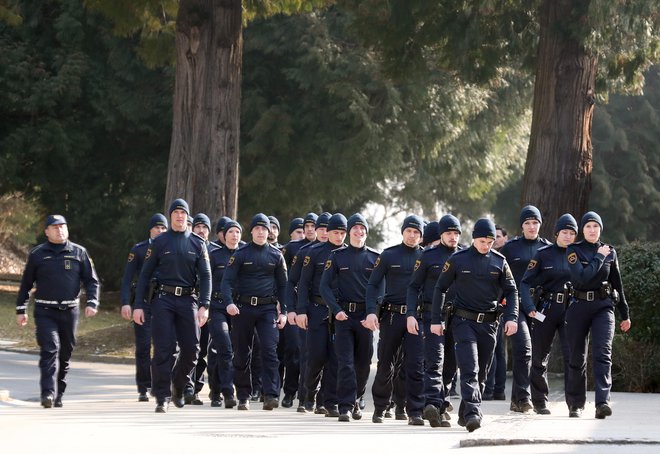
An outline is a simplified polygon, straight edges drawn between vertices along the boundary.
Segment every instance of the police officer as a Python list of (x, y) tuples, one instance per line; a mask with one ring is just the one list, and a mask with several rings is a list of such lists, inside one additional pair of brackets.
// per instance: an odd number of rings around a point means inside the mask
[(283, 246), (278, 242), (278, 239), (280, 231), (280, 225), (279, 221), (276, 217), (271, 215), (272, 216), (268, 216), (270, 222), (271, 228), (270, 232), (268, 236), (268, 242), (277, 248), (281, 250)]
[(223, 238), (225, 242), (223, 246), (213, 249), (210, 253), (210, 265), (212, 273), (212, 296), (208, 321), (210, 340), (208, 371), (211, 403), (211, 407), (221, 407), (224, 399), (225, 408), (233, 408), (237, 404), (234, 391), (233, 351), (230, 334), (231, 323), (229, 314), (227, 312), (227, 303), (223, 300), (221, 292), (221, 284), (224, 272), (232, 255), (238, 248), (242, 232), (242, 228), (239, 223), (233, 220), (228, 220), (223, 225)]
[(482, 421), (481, 400), (485, 379), (495, 346), (495, 338), (499, 322), (498, 301), (503, 292), (508, 302), (503, 316), (505, 324), (504, 333), (509, 336), (515, 334), (518, 326), (516, 321), (518, 305), (517, 291), (513, 277), (505, 258), (491, 249), (495, 238), (495, 227), (492, 221), (480, 218), (475, 224), (472, 235), (473, 241), (471, 247), (455, 252), (445, 263), (434, 290), (431, 331), (437, 335), (442, 335), (444, 328), (442, 324), (444, 319), (443, 308), (446, 297), (446, 293), (453, 283), (456, 294), (451, 319), (451, 327), (454, 338), (457, 363), (460, 370), (461, 394), (458, 423), (471, 432), (479, 428)]
[[(422, 412), (424, 407), (423, 354), (423, 345), (407, 335), (406, 308), (406, 298), (407, 288), (415, 266), (421, 254), (420, 242), (422, 238), (423, 221), (419, 216), (411, 215), (404, 219), (401, 229), (403, 239), (402, 243), (385, 249), (377, 260), (368, 282), (366, 294), (367, 311), (366, 326), (373, 331), (379, 329), (378, 355), (377, 370), (372, 388), (375, 410), (372, 420), (375, 423), (382, 423), (385, 411), (391, 402), (394, 381), (396, 373), (394, 366), (396, 353), (403, 348), (405, 338), (405, 351), (404, 355), (405, 371), (406, 405), (409, 425), (423, 425)], [(383, 298), (381, 307), (382, 319), (378, 319), (379, 298)], [(385, 282), (384, 294), (380, 293)]]
[[(135, 288), (144, 260), (147, 248), (156, 237), (167, 230), (168, 226), (167, 218), (162, 213), (155, 213), (149, 221), (149, 239), (135, 244), (129, 253), (127, 263), (121, 283), (121, 316), (127, 320), (132, 320), (132, 308), (134, 304)], [(138, 402), (149, 402), (148, 392), (151, 387), (151, 323), (150, 316), (146, 315), (144, 325), (134, 324), (135, 342), (136, 380), (138, 391)]]
[[(280, 383), (278, 370), (279, 364), (276, 351), (280, 328), (286, 323), (286, 303), (284, 298), (286, 283), (286, 267), (281, 251), (268, 243), (267, 238), (270, 227), (270, 221), (266, 215), (259, 213), (253, 217), (250, 226), (252, 241), (236, 251), (229, 261), (221, 283), (221, 295), (224, 301), (233, 302), (227, 305), (227, 312), (232, 318), (232, 342), (234, 349), (234, 377), (239, 403), (238, 410), (248, 410), (251, 390), (250, 364), (251, 350), (256, 330), (261, 346), (263, 374), (262, 381), (264, 399), (263, 410), (271, 410), (279, 406)], [(279, 302), (282, 313), (278, 314), (277, 303)]]
[(596, 407), (595, 414), (596, 419), (603, 419), (613, 413), (609, 405), (611, 385), (611, 359), (612, 343), (615, 327), (614, 306), (618, 309), (622, 321), (619, 326), (622, 332), (627, 332), (631, 326), (628, 304), (625, 297), (616, 253), (614, 249), (600, 240), (603, 224), (601, 217), (591, 210), (582, 217), (580, 225), (584, 239), (567, 247), (567, 257), (570, 273), (570, 280), (573, 285), (571, 301), (565, 315), (566, 323), (565, 328), (570, 354), (566, 395), (570, 417), (580, 417), (586, 401), (586, 368), (587, 340), (590, 333), (592, 346), (594, 386)]
[[(460, 248), (459, 243), (461, 228), (459, 220), (450, 213), (440, 219), (433, 233), (429, 233), (427, 238), (431, 246), (424, 250), (415, 267), (407, 292), (407, 329), (411, 336), (406, 342), (421, 343), (425, 397), (423, 415), (429, 422), (432, 427), (450, 427), (449, 418), (445, 413), (447, 406), (445, 399), (445, 388), (443, 380), (443, 362), (445, 354), (445, 341), (450, 329), (445, 330), (442, 337), (430, 332), (431, 322), (431, 313), (434, 289), (443, 265), (451, 255)], [(453, 287), (444, 305), (454, 300)], [(453, 341), (450, 349), (453, 351)], [(435, 239), (436, 234), (440, 239)]]
[(294, 258), (301, 247), (306, 244), (316, 240), (316, 222), (319, 216), (315, 213), (311, 212), (306, 214), (303, 220), (303, 238), (296, 240), (293, 239), (282, 248), (282, 252), (288, 269), (290, 269)]
[(299, 240), (304, 238), (304, 219), (299, 217), (291, 219), (289, 226), (288, 233), (291, 241)]
[[(539, 248), (552, 243), (539, 236), (539, 230), (542, 223), (541, 213), (535, 206), (527, 205), (521, 210), (519, 221), (523, 234), (509, 241), (502, 247), (501, 252), (506, 258), (514, 277), (518, 289), (520, 289), (520, 283), (529, 263)], [(533, 408), (530, 399), (530, 373), (532, 349), (527, 316), (524, 312), (518, 316), (518, 329), (515, 336), (511, 337), (512, 355), (513, 355), (512, 366), (513, 374), (510, 410), (517, 412), (525, 412)]]
[(93, 317), (97, 312), (99, 301), (99, 282), (92, 262), (85, 248), (68, 240), (69, 235), (67, 222), (62, 215), (51, 215), (46, 219), (45, 230), (47, 241), (36, 247), (30, 252), (22, 278), (16, 303), (17, 325), (26, 326), (28, 321), (27, 308), (32, 288), (36, 285), (34, 314), (37, 342), (40, 348), (40, 358), (39, 362), (40, 374), (41, 404), (44, 408), (62, 407), (62, 397), (67, 387), (66, 378), (69, 368), (69, 362), (76, 340), (76, 331), (79, 315), (79, 300), (81, 281), (85, 288), (87, 300), (85, 310), (85, 317)]
[[(142, 325), (145, 321), (145, 305), (150, 304), (154, 354), (152, 362), (152, 392), (157, 400), (156, 413), (167, 413), (170, 398), (179, 409), (185, 405), (183, 392), (195, 367), (199, 348), (200, 327), (207, 322), (211, 288), (211, 276), (208, 253), (205, 241), (187, 229), (188, 205), (184, 199), (175, 199), (169, 207), (170, 229), (156, 238), (148, 248), (136, 290), (136, 302), (133, 317), (135, 323)], [(156, 277), (155, 296), (151, 298), (150, 283)], [(179, 349), (178, 358), (174, 359), (177, 345)], [(200, 295), (195, 294), (198, 286)]]
[[(564, 214), (555, 223), (555, 245), (541, 247), (530, 262), (521, 282), (520, 290), (521, 294), (520, 299), (521, 312), (527, 314), (531, 322), (532, 362), (530, 377), (532, 404), (536, 413), (544, 415), (552, 414), (547, 407), (548, 396), (547, 365), (555, 333), (559, 334), (564, 360), (564, 379), (568, 377), (568, 347), (564, 332), (564, 314), (567, 301), (567, 283), (570, 277), (566, 255), (566, 248), (575, 241), (578, 228), (576, 219), (571, 214)], [(530, 290), (534, 291), (533, 299)]]
[[(327, 261), (320, 282), (320, 292), (323, 299), (332, 310), (335, 317), (335, 345), (338, 361), (337, 384), (337, 393), (339, 412), (339, 422), (349, 422), (352, 414), (353, 419), (361, 419), (362, 415), (357, 399), (365, 393), (373, 351), (373, 333), (367, 325), (366, 314), (366, 287), (379, 253), (365, 245), (368, 232), (368, 223), (361, 214), (356, 213), (347, 220), (349, 246), (332, 251)], [(333, 290), (333, 282), (337, 283)]]
[(309, 412), (313, 411), (321, 381), (323, 398), (321, 404), (326, 411), (326, 417), (339, 417), (337, 401), (337, 361), (333, 339), (332, 315), (320, 292), (320, 281), (327, 259), (332, 251), (345, 246), (343, 242), (346, 236), (347, 220), (343, 214), (336, 213), (329, 218), (327, 225), (328, 240), (308, 248), (302, 261), (301, 275), (298, 282), (297, 303), (295, 319), (296, 324), (305, 331), (306, 336), (307, 356), (306, 369), (303, 375), (305, 382), (305, 388), (307, 395), (303, 397), (305, 410)]

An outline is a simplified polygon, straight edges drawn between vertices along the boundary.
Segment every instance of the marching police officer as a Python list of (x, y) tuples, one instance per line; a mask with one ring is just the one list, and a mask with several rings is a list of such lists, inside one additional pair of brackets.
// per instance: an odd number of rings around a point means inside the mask
[(456, 359), (460, 370), (461, 398), (458, 424), (464, 426), (471, 432), (479, 428), (482, 421), (481, 400), (485, 379), (495, 346), (495, 338), (499, 322), (498, 301), (502, 292), (507, 300), (503, 317), (505, 324), (504, 333), (509, 336), (515, 334), (517, 327), (518, 298), (515, 282), (506, 260), (502, 255), (491, 249), (495, 238), (495, 225), (488, 219), (479, 219), (475, 224), (472, 235), (473, 241), (471, 247), (455, 252), (445, 263), (434, 290), (431, 331), (437, 335), (442, 335), (444, 328), (442, 324), (444, 319), (443, 308), (448, 290), (453, 283), (456, 294), (450, 323), (455, 342)]
[[(449, 419), (445, 414), (447, 406), (445, 399), (445, 388), (443, 380), (443, 366), (446, 336), (449, 332), (449, 326), (441, 337), (430, 331), (431, 323), (431, 313), (434, 289), (443, 265), (451, 255), (459, 249), (459, 240), (461, 232), (460, 221), (450, 213), (441, 218), (432, 234), (430, 232), (427, 238), (432, 245), (423, 251), (420, 259), (416, 264), (407, 292), (407, 329), (412, 336), (405, 342), (413, 342), (421, 344), (424, 380), (425, 400), (423, 408), (423, 415), (429, 422), (432, 427), (450, 427)], [(451, 288), (445, 305), (455, 299)], [(439, 237), (436, 244), (435, 234)], [(453, 351), (453, 341), (450, 349)]]
[[(170, 398), (179, 409), (185, 405), (183, 392), (195, 367), (199, 348), (200, 327), (207, 322), (211, 288), (211, 275), (207, 248), (204, 240), (186, 228), (190, 210), (185, 199), (175, 199), (169, 209), (170, 229), (155, 239), (147, 250), (136, 291), (136, 302), (133, 317), (135, 323), (142, 325), (145, 321), (145, 305), (150, 304), (154, 353), (152, 364), (152, 392), (157, 400), (156, 413), (167, 413)], [(153, 300), (150, 294), (150, 284), (153, 278), (157, 278)], [(179, 350), (178, 359), (174, 357), (178, 343)], [(195, 293), (199, 286), (199, 296)]]
[(320, 282), (320, 291), (322, 298), (331, 309), (335, 317), (335, 345), (338, 361), (337, 384), (337, 393), (339, 412), (339, 422), (349, 422), (352, 414), (353, 419), (361, 419), (362, 415), (357, 399), (365, 393), (373, 351), (373, 332), (367, 327), (366, 312), (366, 287), (379, 253), (365, 245), (368, 232), (368, 223), (361, 214), (357, 213), (348, 218), (349, 246), (332, 251), (327, 261)]
[[(149, 221), (149, 239), (135, 244), (129, 253), (127, 263), (121, 283), (121, 316), (127, 320), (132, 320), (132, 308), (134, 304), (135, 288), (144, 260), (145, 255), (148, 247), (155, 238), (168, 229), (167, 217), (160, 213), (155, 213)], [(138, 402), (149, 402), (148, 391), (151, 387), (151, 317), (147, 314), (143, 325), (134, 324), (135, 342), (136, 380), (138, 391)]]
[[(280, 381), (279, 376), (279, 363), (276, 352), (280, 329), (286, 322), (286, 310), (285, 293), (287, 274), (283, 256), (277, 248), (268, 243), (267, 238), (270, 227), (270, 221), (266, 215), (259, 213), (253, 217), (250, 226), (252, 241), (236, 251), (229, 261), (221, 283), (221, 295), (224, 301), (230, 302), (227, 307), (227, 312), (231, 317), (232, 329), (231, 333), (234, 352), (235, 383), (239, 402), (238, 410), (249, 410), (249, 398), (252, 389), (249, 364), (255, 329), (260, 341), (263, 367), (262, 384), (264, 397), (263, 410), (271, 410), (279, 406)], [(279, 301), (282, 313), (278, 314), (277, 305)]]
[(582, 217), (580, 225), (584, 239), (567, 247), (567, 259), (570, 271), (570, 280), (573, 285), (571, 302), (565, 314), (566, 323), (565, 328), (570, 354), (566, 395), (570, 417), (580, 417), (586, 401), (586, 370), (587, 338), (591, 334), (596, 409), (595, 414), (596, 419), (603, 419), (613, 413), (609, 404), (612, 381), (611, 376), (611, 359), (612, 343), (615, 327), (614, 307), (617, 308), (622, 320), (619, 325), (622, 332), (627, 332), (631, 326), (628, 306), (623, 289), (616, 251), (610, 246), (600, 240), (603, 224), (601, 217), (591, 210)]
[(293, 218), (290, 222), (288, 232), (291, 241), (299, 240), (304, 238), (304, 219), (299, 217)]
[(22, 278), (16, 303), (17, 325), (26, 326), (28, 321), (27, 308), (32, 288), (36, 285), (34, 314), (37, 342), (40, 348), (39, 367), (40, 371), (41, 404), (44, 408), (63, 407), (62, 398), (67, 386), (66, 378), (69, 368), (69, 362), (76, 340), (76, 331), (79, 315), (79, 300), (81, 281), (85, 288), (87, 300), (85, 310), (86, 318), (96, 315), (99, 302), (99, 282), (92, 262), (85, 248), (70, 241), (67, 222), (62, 215), (49, 215), (45, 224), (45, 234), (48, 240), (36, 247), (30, 252)]
[[(423, 374), (424, 360), (422, 343), (413, 339), (411, 334), (407, 334), (406, 299), (407, 288), (415, 266), (421, 254), (420, 242), (422, 238), (423, 221), (419, 216), (411, 215), (404, 219), (401, 229), (403, 239), (402, 243), (385, 249), (377, 260), (368, 282), (366, 294), (367, 311), (366, 326), (372, 330), (379, 329), (378, 356), (377, 371), (372, 388), (375, 410), (372, 421), (376, 423), (382, 423), (385, 411), (390, 404), (396, 372), (394, 365), (397, 351), (402, 349), (405, 374), (406, 404), (409, 425), (425, 425), (421, 415), (424, 407), (424, 379)], [(382, 296), (382, 318), (378, 320), (378, 301)], [(384, 293), (381, 293), (383, 280), (385, 284)]]
[[(509, 241), (502, 247), (501, 252), (505, 257), (511, 269), (518, 289), (520, 289), (520, 283), (529, 263), (539, 248), (552, 243), (539, 236), (539, 230), (542, 223), (541, 213), (535, 206), (527, 205), (521, 210), (519, 221), (523, 234)], [(513, 374), (510, 410), (517, 412), (525, 412), (532, 409), (530, 387), (530, 373), (532, 350), (527, 314), (521, 313), (518, 317), (518, 329), (515, 336), (511, 337), (512, 355), (513, 355), (512, 366)]]
[(271, 226), (271, 230), (268, 236), (268, 242), (277, 248), (281, 250), (283, 246), (278, 242), (278, 239), (280, 231), (280, 224), (278, 219), (274, 216), (268, 216)]

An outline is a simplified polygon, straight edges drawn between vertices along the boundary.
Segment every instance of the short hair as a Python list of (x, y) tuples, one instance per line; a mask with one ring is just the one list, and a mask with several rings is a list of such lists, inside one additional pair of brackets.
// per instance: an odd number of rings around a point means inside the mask
[(503, 236), (507, 236), (507, 231), (499, 225), (496, 224), (495, 229), (496, 231), (499, 230), (501, 231)]

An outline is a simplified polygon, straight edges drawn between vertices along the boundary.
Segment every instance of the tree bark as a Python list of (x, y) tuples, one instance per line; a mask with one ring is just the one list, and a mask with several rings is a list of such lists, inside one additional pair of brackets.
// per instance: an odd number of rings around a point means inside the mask
[(193, 212), (204, 212), (213, 220), (224, 214), (235, 219), (237, 210), (242, 64), (243, 45), (242, 28), (242, 0), (181, 0), (176, 25), (176, 66), (172, 136), (168, 167), (168, 176), (166, 192), (166, 209), (173, 198), (182, 197), (188, 202)]
[(589, 0), (544, 0), (540, 10), (540, 36), (534, 97), (531, 135), (523, 181), (521, 205), (532, 204), (540, 209), (544, 219), (541, 234), (549, 239), (554, 237), (554, 223), (564, 212), (572, 213), (578, 220), (587, 209), (591, 189), (592, 155), (591, 128), (595, 97), (595, 82), (597, 58), (589, 54), (574, 32), (583, 24)]

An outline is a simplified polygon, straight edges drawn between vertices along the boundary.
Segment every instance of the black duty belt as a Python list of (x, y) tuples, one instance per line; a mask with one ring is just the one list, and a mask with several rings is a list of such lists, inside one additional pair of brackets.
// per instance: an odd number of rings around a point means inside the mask
[(211, 296), (213, 298), (211, 299), (223, 301), (223, 297), (221, 292), (217, 291), (215, 292), (213, 292)]
[(419, 312), (423, 312), (432, 311), (432, 302), (425, 302), (418, 305), (417, 309)]
[(275, 304), (276, 300), (272, 297), (268, 297), (248, 296), (241, 295), (237, 299), (239, 303), (244, 304), (248, 304), (252, 306), (255, 306), (271, 304)]
[(590, 302), (600, 299), (611, 298), (611, 289), (608, 287), (601, 287), (600, 289), (587, 291), (580, 291), (573, 288), (571, 295), (572, 296), (578, 299)]
[(366, 303), (364, 302), (343, 302), (340, 304), (343, 310), (347, 312), (356, 312), (361, 311), (366, 309)]
[(74, 308), (79, 306), (79, 298), (77, 298), (73, 300), (51, 301), (49, 300), (35, 299), (35, 304), (54, 308), (60, 310), (65, 310)]
[(384, 303), (382, 307), (384, 311), (400, 314), (406, 314), (407, 312), (407, 306), (406, 304), (402, 304)]
[(548, 300), (554, 303), (556, 303), (563, 304), (566, 300), (566, 294), (563, 292), (545, 292), (544, 294), (543, 292), (541, 299), (546, 300)]
[(484, 312), (482, 313), (466, 310), (459, 308), (455, 308), (453, 314), (453, 315), (478, 322), (479, 323), (490, 323), (494, 322), (499, 319), (500, 314), (497, 312)]
[(195, 287), (187, 287), (173, 286), (161, 284), (157, 287), (158, 291), (163, 292), (177, 296), (185, 296), (193, 294), (195, 291)]
[(326, 304), (325, 302), (321, 296), (312, 296), (312, 301), (314, 304), (326, 306)]

